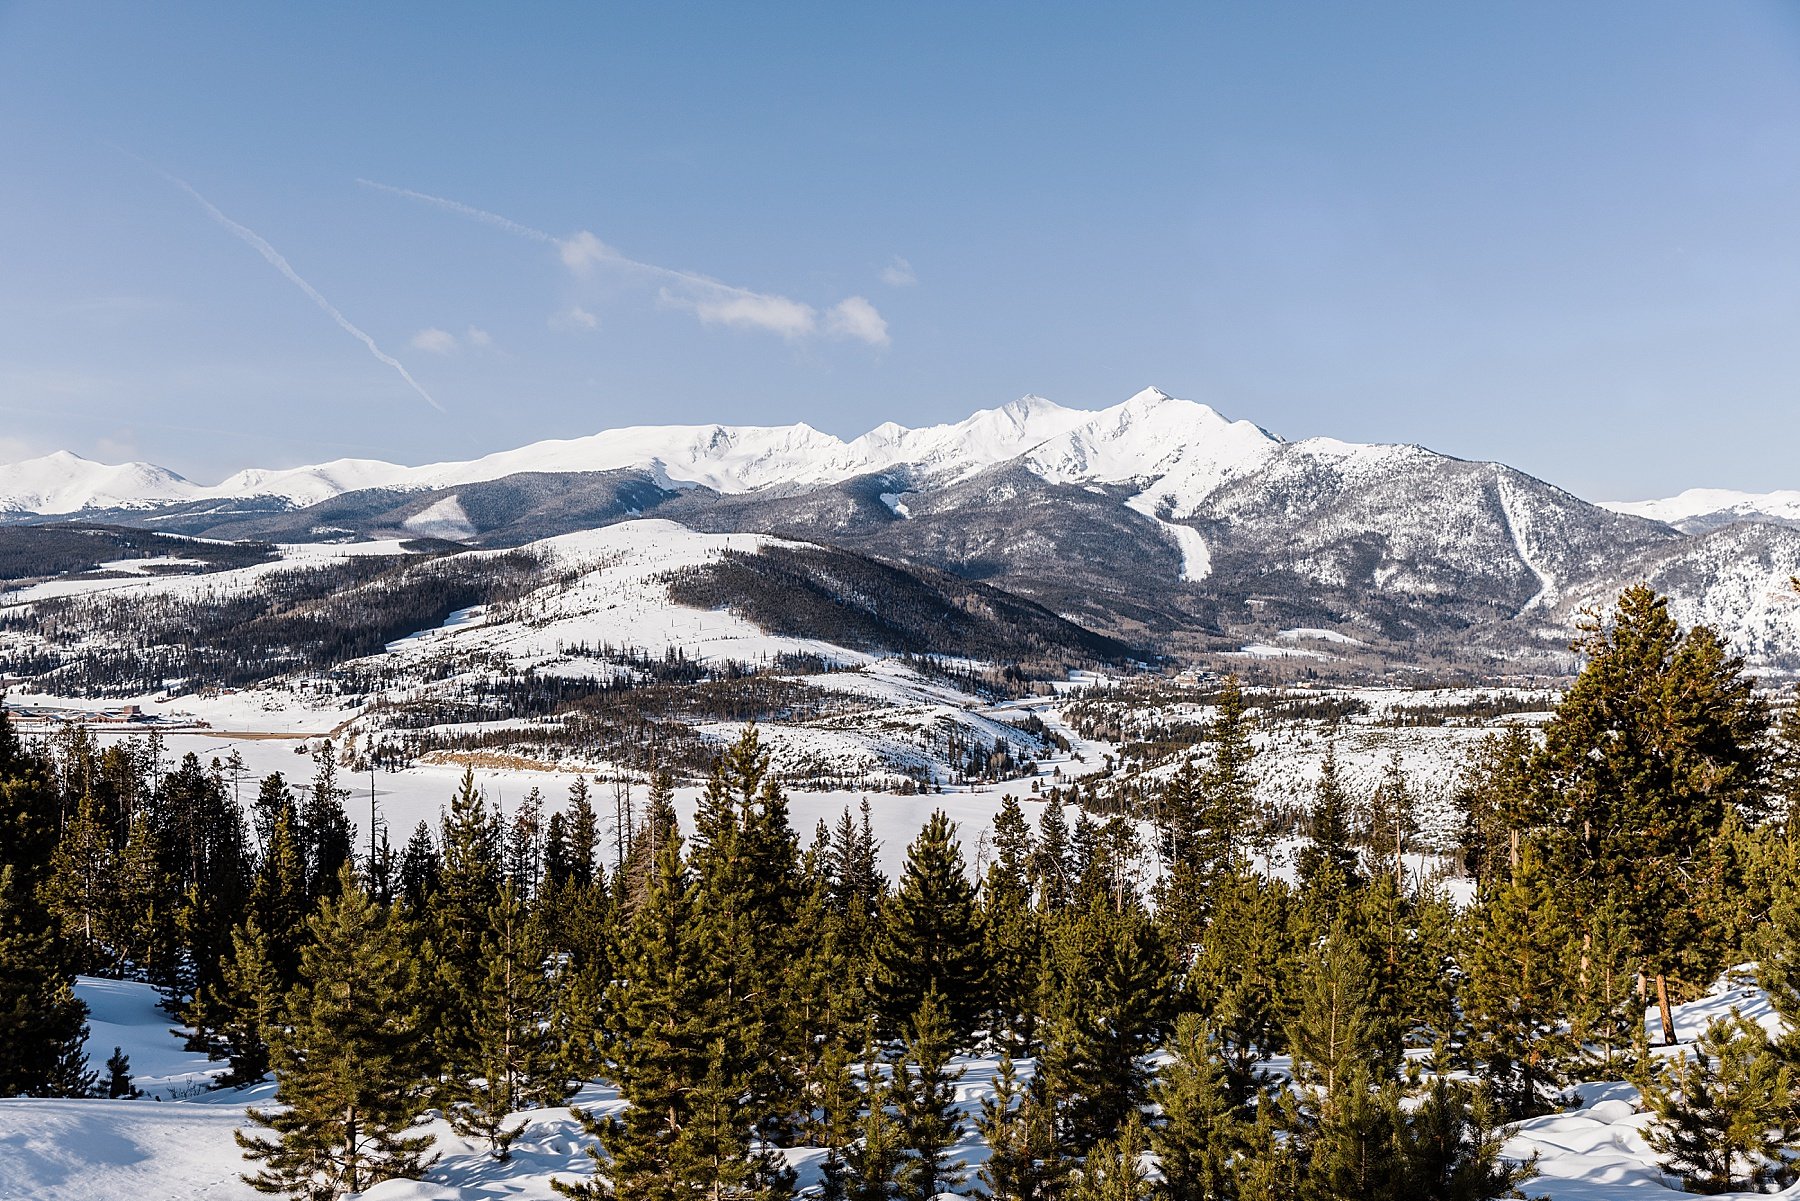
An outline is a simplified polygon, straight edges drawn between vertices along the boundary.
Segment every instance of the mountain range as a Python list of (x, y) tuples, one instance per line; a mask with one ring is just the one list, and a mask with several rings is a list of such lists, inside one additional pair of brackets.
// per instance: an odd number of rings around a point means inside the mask
[(1074, 410), (1033, 395), (950, 424), (913, 429), (887, 423), (849, 442), (808, 427), (640, 426), (533, 445), (463, 462), (410, 467), (366, 459), (239, 473), (210, 488), (149, 464), (102, 465), (62, 453), (0, 468), (0, 523), (99, 521), (211, 538), (301, 542), (413, 536), (497, 548), (654, 515), (703, 532), (776, 534), (941, 570), (1022, 596), (1085, 626), (1153, 651), (1230, 651), (1301, 629), (1352, 637), (1375, 654), (1457, 662), (1484, 670), (1537, 669), (1557, 663), (1584, 608), (1603, 604), (1625, 584), (1644, 579), (1673, 596), (1679, 618), (1715, 624), (1742, 651), (1769, 665), (1800, 666), (1800, 602), (1786, 584), (1800, 569), (1800, 493), (1691, 492), (1665, 501), (1596, 505), (1503, 464), (1461, 460), (1414, 445), (1362, 445), (1321, 438), (1292, 441), (1152, 387), (1100, 412)]

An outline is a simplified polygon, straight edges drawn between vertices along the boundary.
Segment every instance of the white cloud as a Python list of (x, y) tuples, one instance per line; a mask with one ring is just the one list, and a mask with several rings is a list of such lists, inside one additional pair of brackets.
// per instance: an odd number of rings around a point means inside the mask
[(879, 277), (884, 284), (893, 287), (908, 287), (917, 284), (917, 276), (911, 264), (903, 257), (894, 255), (887, 266), (880, 271)]
[[(890, 342), (885, 321), (866, 299), (852, 296), (831, 308), (822, 327), (817, 309), (807, 303), (784, 296), (745, 289), (705, 275), (630, 259), (585, 229), (565, 239), (453, 200), (361, 179), (365, 186), (439, 207), (536, 242), (554, 245), (565, 268), (583, 278), (600, 266), (661, 281), (657, 296), (662, 305), (694, 314), (703, 324), (769, 332), (793, 341), (823, 332), (883, 347)], [(599, 319), (576, 306), (550, 318), (551, 328), (567, 331), (597, 329)], [(896, 255), (881, 277), (895, 287), (916, 283), (910, 264)]]
[(457, 351), (458, 345), (456, 337), (448, 331), (434, 327), (428, 327), (417, 332), (411, 339), (409, 344), (413, 349), (441, 355), (448, 355)]
[(600, 320), (596, 315), (578, 306), (573, 306), (568, 309), (552, 315), (548, 320), (548, 324), (551, 329), (562, 332), (574, 332), (591, 331), (599, 328)]
[(887, 323), (872, 303), (860, 296), (852, 296), (840, 302), (826, 314), (825, 331), (837, 337), (851, 338), (873, 346), (886, 346), (890, 344)]
[(622, 260), (619, 255), (589, 231), (583, 230), (573, 236), (557, 242), (561, 258), (565, 266), (578, 275), (585, 275), (597, 264), (610, 260)]
[(811, 306), (782, 296), (761, 294), (720, 287), (710, 295), (686, 295), (666, 287), (660, 294), (663, 304), (693, 312), (705, 324), (770, 332), (789, 339), (797, 339), (814, 333), (817, 328), (817, 311)]
[(472, 346), (485, 349), (491, 347), (493, 340), (489, 332), (483, 329), (470, 324), (465, 334), (465, 340)]

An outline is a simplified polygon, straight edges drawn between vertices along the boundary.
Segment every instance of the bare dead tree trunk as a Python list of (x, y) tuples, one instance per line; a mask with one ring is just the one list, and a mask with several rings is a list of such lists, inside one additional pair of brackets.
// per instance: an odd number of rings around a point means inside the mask
[(1677, 1041), (1675, 1034), (1674, 1024), (1666, 977), (1663, 973), (1658, 973), (1655, 978), (1659, 1014), (1663, 1027), (1663, 1045), (1668, 1046), (1675, 1045)]

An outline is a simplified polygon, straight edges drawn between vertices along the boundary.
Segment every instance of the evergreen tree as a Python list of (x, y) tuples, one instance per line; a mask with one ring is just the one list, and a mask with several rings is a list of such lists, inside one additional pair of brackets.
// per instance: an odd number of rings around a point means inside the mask
[(894, 1201), (902, 1195), (902, 1176), (909, 1162), (904, 1125), (891, 1110), (898, 1081), (885, 1080), (870, 1037), (861, 1071), (861, 1102), (853, 1142), (835, 1151), (828, 1161), (826, 1177), (826, 1196), (844, 1201)]
[(341, 876), (341, 868), (352, 859), (352, 829), (343, 805), (351, 791), (338, 783), (335, 750), (330, 740), (324, 740), (314, 754), (315, 776), (301, 806), (298, 827), (306, 865), (309, 895), (316, 897), (327, 895)]
[(1158, 854), (1166, 869), (1158, 890), (1157, 911), (1171, 941), (1191, 961), (1201, 940), (1208, 900), (1218, 875), (1229, 864), (1223, 832), (1208, 826), (1200, 772), (1192, 760), (1184, 761), (1165, 784), (1158, 799)]
[(1714, 978), (1727, 953), (1700, 902), (1707, 874), (1699, 868), (1730, 807), (1755, 812), (1765, 799), (1763, 748), (1768, 709), (1716, 634), (1703, 625), (1681, 633), (1663, 598), (1641, 584), (1625, 590), (1611, 619), (1588, 623), (1580, 647), (1588, 663), (1545, 728), (1541, 785), (1551, 821), (1560, 831), (1555, 874), (1572, 885), (1576, 905), (1591, 909), (1609, 896), (1631, 897), (1629, 922), (1637, 956), (1656, 985), (1667, 1040), (1672, 1040), (1672, 1002), (1683, 988), (1698, 988)]
[(1256, 1084), (1259, 1063), (1285, 1046), (1284, 1008), (1289, 968), (1287, 897), (1286, 885), (1267, 879), (1241, 865), (1219, 881), (1211, 907), (1206, 939), (1185, 983), (1190, 1003), (1209, 1016), (1235, 1101), (1246, 1103)]
[(125, 1099), (136, 1098), (142, 1094), (133, 1082), (129, 1060), (122, 1047), (116, 1045), (112, 1054), (106, 1062), (107, 1077), (106, 1096), (110, 1099)]
[(1087, 1156), (1071, 1190), (1072, 1201), (1148, 1201), (1156, 1193), (1142, 1162), (1146, 1144), (1141, 1115), (1134, 1112), (1116, 1135), (1096, 1145)]
[(1172, 1056), (1151, 1088), (1151, 1097), (1161, 1114), (1160, 1120), (1150, 1128), (1150, 1145), (1157, 1155), (1165, 1183), (1163, 1194), (1172, 1201), (1225, 1201), (1233, 1196), (1237, 1162), (1249, 1147), (1246, 1116), (1234, 1100), (1212, 1039), (1199, 1015), (1187, 1012), (1178, 1019), (1167, 1049)]
[(1207, 738), (1212, 744), (1212, 759), (1200, 780), (1204, 823), (1218, 841), (1228, 861), (1242, 860), (1254, 852), (1267, 857), (1272, 847), (1272, 828), (1257, 806), (1252, 768), (1256, 753), (1251, 737), (1252, 727), (1242, 690), (1235, 674), (1228, 676), (1216, 702), (1216, 714), (1207, 731)]
[(1638, 989), (1638, 962), (1633, 952), (1627, 918), (1627, 905), (1621, 898), (1609, 897), (1585, 917), (1580, 945), (1568, 953), (1578, 964), (1570, 1015), (1570, 1035), (1577, 1048), (1576, 1070), (1587, 1080), (1614, 1080), (1624, 1078), (1632, 1066), (1635, 1042), (1644, 1029), (1644, 1001)]
[(253, 912), (233, 933), (234, 954), (226, 961), (217, 997), (217, 1028), (224, 1052), (231, 1060), (230, 1082), (243, 1085), (264, 1078), (270, 1067), (270, 1041), (277, 1036), (288, 989), (298, 983), (298, 964), (293, 981), (285, 980), (269, 939)]
[(1400, 752), (1396, 749), (1385, 767), (1379, 784), (1369, 798), (1364, 819), (1364, 835), (1369, 854), (1370, 875), (1390, 874), (1398, 885), (1404, 885), (1406, 877), (1405, 856), (1417, 849), (1414, 845), (1419, 829), (1415, 798), (1406, 777)]
[(116, 865), (111, 836), (99, 798), (91, 791), (82, 792), (74, 820), (65, 827), (51, 862), (46, 897), (72, 957), (72, 966), (84, 973), (109, 972), (117, 967), (112, 911), (117, 896)]
[(558, 1191), (575, 1198), (668, 1201), (747, 1187), (763, 1197), (782, 1194), (786, 1177), (765, 1151), (752, 1150), (748, 1118), (732, 1120), (731, 1087), (715, 1031), (725, 1027), (711, 953), (702, 929), (699, 889), (685, 865), (680, 837), (670, 828), (661, 837), (654, 876), (624, 931), (614, 987), (607, 989), (603, 1075), (629, 1104), (621, 1115), (605, 1120), (577, 1111), (584, 1128), (594, 1139), (595, 1179), (584, 1183), (553, 1182)]
[(1315, 786), (1308, 826), (1309, 842), (1299, 853), (1297, 867), (1302, 889), (1310, 895), (1319, 894), (1330, 911), (1321, 913), (1315, 921), (1326, 929), (1337, 916), (1345, 894), (1360, 883), (1357, 858), (1353, 845), (1353, 805), (1343, 786), (1334, 743), (1328, 741), (1319, 779)]
[(599, 837), (598, 822), (587, 780), (578, 776), (570, 786), (566, 821), (570, 878), (579, 886), (593, 883), (597, 861)]
[(1004, 855), (991, 865), (982, 892), (980, 917), (984, 954), (989, 970), (989, 1003), (986, 1023), (992, 1037), (1017, 1055), (1031, 1055), (1037, 1043), (1037, 1003), (1041, 985), (1043, 950), (1042, 918), (1032, 905), (1028, 852), (1018, 855)]
[(982, 1012), (987, 965), (983, 961), (980, 922), (953, 825), (943, 811), (936, 811), (910, 848), (898, 888), (884, 908), (882, 924), (874, 945), (874, 986), (885, 1029), (898, 1031), (919, 1008), (927, 992), (934, 990), (941, 996), (957, 1047), (966, 1045)]
[(468, 1027), (456, 1019), (475, 1010), (486, 971), (480, 953), (491, 909), (499, 899), (503, 875), (501, 823), (497, 814), (491, 811), (470, 767), (466, 770), (442, 820), (440, 837), (442, 862), (437, 889), (428, 906), (437, 975), (433, 1040), (442, 1066), (454, 1075), (468, 1068), (474, 1051)]
[(1508, 1135), (1496, 1126), (1481, 1091), (1453, 1084), (1440, 1074), (1404, 1119), (1402, 1147), (1407, 1169), (1401, 1197), (1434, 1201), (1488, 1201), (1521, 1196), (1517, 1185), (1535, 1173), (1535, 1158), (1520, 1164), (1502, 1159), (1500, 1151)]
[(1645, 1130), (1645, 1138), (1661, 1157), (1665, 1169), (1680, 1175), (1689, 1191), (1715, 1193), (1745, 1188), (1759, 1191), (1772, 1178), (1784, 1183), (1791, 1175), (1784, 1154), (1799, 1136), (1791, 1103), (1792, 1075), (1772, 1049), (1761, 1027), (1733, 1011), (1730, 1017), (1711, 1023), (1694, 1045), (1694, 1058), (1681, 1057), (1649, 1097), (1657, 1122)]
[(1540, 766), (1537, 748), (1529, 730), (1516, 726), (1483, 739), (1470, 753), (1460, 772), (1454, 807), (1465, 816), (1461, 847), (1465, 865), (1476, 878), (1483, 896), (1516, 872), (1524, 841), (1545, 826), (1548, 812), (1537, 775)]
[(1059, 1139), (1072, 1154), (1082, 1156), (1098, 1142), (1116, 1135), (1129, 1115), (1146, 1103), (1149, 1073), (1146, 1060), (1163, 1032), (1174, 968), (1149, 916), (1138, 909), (1117, 915), (1098, 902), (1084, 913), (1064, 915), (1051, 934), (1052, 992), (1047, 1006), (1045, 1046), (1039, 1069), (1057, 1109)]
[(96, 1076), (87, 1070), (84, 1045), (88, 1031), (86, 1005), (72, 992), (72, 973), (62, 966), (63, 956), (43, 911), (20, 882), (21, 874), (11, 862), (0, 864), (0, 1096), (84, 1096), (91, 1090)]
[(1352, 931), (1341, 922), (1329, 937), (1301, 985), (1298, 1009), (1288, 1031), (1296, 1081), (1318, 1088), (1328, 1101), (1351, 1081), (1367, 1082), (1391, 1074), (1397, 1063), (1384, 1055), (1368, 984), (1372, 974), (1368, 961)]
[(1526, 1117), (1542, 1111), (1545, 1088), (1558, 1082), (1557, 1063), (1568, 1054), (1566, 1025), (1571, 999), (1569, 952), (1574, 935), (1556, 883), (1549, 877), (1534, 846), (1526, 844), (1515, 877), (1470, 914), (1461, 962), (1467, 975), (1460, 995), (1470, 1031), (1469, 1054), (1483, 1071), (1508, 1118)]
[(955, 1109), (955, 1086), (963, 1072), (949, 1068), (953, 1052), (952, 1033), (941, 998), (934, 990), (928, 991), (912, 1021), (905, 1062), (896, 1070), (895, 1083), (898, 1117), (910, 1156), (900, 1171), (902, 1201), (930, 1201), (941, 1192), (953, 1191), (963, 1183), (966, 1174), (951, 1162), (950, 1153), (962, 1134), (962, 1125)]
[(798, 844), (788, 820), (786, 799), (768, 773), (769, 759), (752, 724), (719, 761), (698, 806), (691, 864), (698, 887), (697, 920), (718, 994), (711, 1033), (723, 1048), (726, 1079), (741, 1085), (748, 1123), (764, 1134), (784, 1133), (797, 1118), (813, 1031), (802, 1028), (791, 990), (806, 959), (797, 924), (804, 889), (798, 871)]
[(428, 824), (421, 819), (401, 852), (399, 870), (399, 893), (410, 912), (416, 915), (424, 913), (430, 900), (437, 892), (441, 882), (442, 862)]
[(1371, 1081), (1366, 1066), (1358, 1062), (1339, 1076), (1311, 1119), (1300, 1126), (1305, 1168), (1300, 1196), (1306, 1201), (1409, 1201), (1404, 1118), (1398, 1084), (1390, 1079), (1377, 1088)]
[(247, 1158), (262, 1166), (245, 1180), (262, 1192), (298, 1195), (321, 1201), (365, 1190), (386, 1179), (420, 1177), (429, 1166), (430, 1136), (414, 1134), (430, 1099), (421, 1061), (421, 986), (412, 933), (396, 913), (379, 911), (347, 866), (319, 911), (309, 921), (309, 940), (302, 959), (301, 982), (281, 1024), (272, 1029), (271, 1056), (276, 1075), (279, 1110), (247, 1110), (249, 1118), (275, 1136), (236, 1134)]
[(473, 1050), (464, 1074), (451, 1082), (447, 1116), (459, 1134), (484, 1139), (496, 1159), (505, 1160), (524, 1122), (509, 1126), (508, 1119), (519, 1110), (560, 1104), (569, 1094), (552, 1023), (553, 989), (545, 967), (547, 953), (529, 918), (518, 888), (508, 880), (491, 911), (481, 946), (481, 961), (487, 966), (474, 1009), (460, 1017), (468, 1026), (467, 1043)]
[(982, 1099), (980, 1112), (975, 1121), (976, 1130), (990, 1154), (977, 1176), (993, 1201), (1053, 1201), (1068, 1170), (1058, 1150), (1053, 1109), (1046, 1098), (1039, 1077), (1027, 1086), (1020, 1086), (1012, 1057), (1003, 1053), (990, 1095)]
[(1040, 817), (1037, 844), (1032, 860), (1032, 872), (1040, 908), (1047, 913), (1058, 912), (1072, 903), (1079, 874), (1075, 868), (1070, 834), (1060, 797), (1053, 791)]
[(84, 1096), (92, 1087), (96, 1076), (87, 1071), (83, 1047), (87, 1033), (86, 1007), (73, 993), (72, 960), (42, 899), (58, 837), (60, 801), (48, 762), (24, 748), (0, 705), (0, 1096)]

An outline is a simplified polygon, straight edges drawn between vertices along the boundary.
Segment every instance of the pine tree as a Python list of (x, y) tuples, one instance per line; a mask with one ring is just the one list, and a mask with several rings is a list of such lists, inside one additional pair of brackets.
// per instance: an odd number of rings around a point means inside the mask
[(106, 1096), (110, 1099), (125, 1099), (136, 1098), (142, 1094), (133, 1082), (129, 1060), (121, 1046), (116, 1045), (113, 1052), (106, 1062), (107, 1079)]
[(1002, 1054), (991, 1095), (984, 1097), (974, 1127), (990, 1154), (977, 1176), (993, 1201), (1052, 1201), (1068, 1172), (1057, 1146), (1053, 1108), (1046, 1099), (1040, 1077), (1021, 1087), (1011, 1055)]
[(1150, 1145), (1156, 1153), (1166, 1183), (1163, 1192), (1171, 1201), (1224, 1201), (1232, 1197), (1236, 1162), (1248, 1147), (1247, 1118), (1232, 1098), (1226, 1075), (1204, 1023), (1196, 1013), (1182, 1014), (1166, 1049), (1172, 1056), (1151, 1088), (1151, 1097), (1162, 1117), (1150, 1130)]
[(1296, 1080), (1318, 1088), (1328, 1101), (1350, 1082), (1388, 1075), (1396, 1065), (1383, 1055), (1373, 1001), (1369, 994), (1370, 966), (1353, 932), (1341, 922), (1325, 943), (1314, 965), (1302, 981), (1297, 1012), (1288, 1030)]
[(1257, 804), (1252, 769), (1256, 753), (1251, 737), (1252, 726), (1242, 689), (1235, 674), (1228, 676), (1216, 702), (1216, 714), (1206, 733), (1213, 746), (1212, 760), (1200, 778), (1201, 808), (1205, 825), (1214, 833), (1228, 862), (1246, 859), (1253, 851), (1267, 857), (1272, 847), (1272, 829)]
[(928, 991), (912, 1021), (906, 1052), (906, 1061), (896, 1070), (895, 1087), (899, 1123), (911, 1155), (901, 1170), (901, 1201), (930, 1201), (941, 1192), (952, 1191), (961, 1185), (967, 1175), (950, 1161), (950, 1152), (962, 1134), (962, 1124), (955, 1110), (955, 1085), (963, 1073), (949, 1067), (953, 1053), (952, 1034), (942, 1000), (934, 990)]
[(1405, 856), (1417, 849), (1414, 844), (1419, 831), (1415, 797), (1407, 780), (1400, 751), (1395, 750), (1384, 769), (1380, 783), (1368, 800), (1363, 824), (1365, 840), (1369, 853), (1369, 870), (1371, 875), (1390, 874), (1398, 885), (1404, 885), (1406, 877)]
[(86, 1007), (73, 993), (72, 959), (43, 900), (58, 834), (60, 802), (48, 762), (22, 745), (0, 704), (0, 1096), (84, 1096), (96, 1081), (85, 1062)]
[(298, 827), (307, 873), (309, 896), (325, 896), (337, 883), (343, 866), (352, 859), (352, 830), (343, 805), (351, 790), (338, 785), (335, 748), (329, 739), (321, 743), (313, 757), (315, 768), (314, 780), (301, 805)]
[(980, 922), (953, 825), (943, 811), (936, 811), (910, 848), (898, 888), (886, 905), (874, 947), (874, 987), (885, 1030), (899, 1030), (918, 1009), (927, 992), (934, 990), (941, 996), (957, 1047), (966, 1044), (981, 1014), (987, 965), (983, 962)]
[(85, 1096), (97, 1077), (86, 1069), (84, 1045), (88, 1031), (86, 1006), (72, 991), (72, 974), (62, 966), (63, 956), (41, 907), (19, 883), (21, 876), (13, 863), (0, 864), (0, 1096)]
[(1730, 1017), (1711, 1023), (1694, 1045), (1694, 1058), (1681, 1057), (1649, 1098), (1657, 1120), (1644, 1134), (1666, 1170), (1679, 1174), (1690, 1191), (1727, 1192), (1742, 1188), (1760, 1191), (1767, 1181), (1791, 1177), (1784, 1154), (1800, 1136), (1791, 1106), (1791, 1070), (1779, 1061), (1761, 1027), (1733, 1011)]
[(1088, 1154), (1071, 1190), (1071, 1201), (1148, 1201), (1156, 1192), (1142, 1163), (1145, 1146), (1145, 1138), (1141, 1115), (1134, 1112), (1117, 1135), (1098, 1143)]
[(270, 1068), (270, 1044), (282, 1019), (288, 989), (298, 982), (298, 965), (293, 980), (285, 980), (268, 937), (253, 912), (233, 933), (233, 954), (226, 962), (217, 997), (218, 1029), (223, 1051), (231, 1061), (229, 1080), (236, 1085), (261, 1080)]
[(116, 966), (115, 940), (109, 913), (117, 895), (116, 862), (101, 803), (92, 791), (82, 792), (74, 820), (65, 827), (52, 860), (46, 898), (59, 925), (78, 971), (89, 973), (112, 971)]
[(836, 1195), (847, 1201), (894, 1201), (902, 1195), (902, 1175), (909, 1163), (904, 1125), (892, 1111), (898, 1082), (885, 1080), (875, 1052), (872, 1033), (865, 1051), (860, 1080), (862, 1098), (853, 1142), (840, 1149), (835, 1149), (827, 1170), (827, 1196)]
[(1200, 772), (1191, 759), (1182, 763), (1164, 785), (1157, 802), (1158, 852), (1166, 871), (1158, 889), (1157, 911), (1173, 945), (1182, 949), (1183, 957), (1191, 960), (1200, 942), (1206, 916), (1207, 903), (1217, 876), (1227, 862), (1222, 832), (1209, 827), (1204, 810)]
[(1343, 785), (1334, 742), (1328, 742), (1319, 780), (1315, 786), (1308, 827), (1309, 842), (1299, 853), (1297, 867), (1302, 889), (1310, 897), (1320, 897), (1314, 923), (1326, 930), (1339, 914), (1346, 894), (1360, 884), (1357, 856), (1353, 846), (1353, 805)]
[(1080, 1157), (1101, 1140), (1115, 1136), (1129, 1115), (1146, 1102), (1149, 1074), (1146, 1059), (1163, 1033), (1172, 987), (1173, 965), (1150, 917), (1139, 909), (1116, 915), (1098, 901), (1085, 912), (1064, 915), (1051, 935), (1052, 980), (1045, 1021), (1045, 1046), (1039, 1069), (1057, 1109), (1059, 1138), (1069, 1152)]
[(1235, 1101), (1246, 1103), (1257, 1083), (1258, 1064), (1284, 1046), (1283, 1010), (1289, 966), (1287, 887), (1240, 866), (1217, 883), (1204, 943), (1185, 981), (1189, 1002), (1209, 1017)]
[(1301, 1195), (1306, 1201), (1408, 1201), (1405, 1123), (1398, 1084), (1391, 1080), (1375, 1087), (1364, 1064), (1356, 1064), (1343, 1073), (1309, 1120), (1301, 1125), (1300, 1138), (1305, 1158), (1305, 1172)]
[(466, 1042), (472, 1051), (463, 1074), (451, 1082), (447, 1116), (459, 1134), (484, 1139), (496, 1160), (509, 1159), (511, 1144), (523, 1129), (523, 1122), (508, 1126), (508, 1119), (520, 1110), (561, 1104), (569, 1092), (552, 1023), (553, 989), (545, 967), (547, 953), (529, 918), (518, 887), (508, 880), (491, 911), (481, 945), (481, 961), (487, 966), (473, 1009), (460, 1017), (468, 1026)]
[(654, 876), (624, 931), (614, 987), (607, 989), (603, 1075), (629, 1104), (621, 1115), (605, 1120), (577, 1111), (584, 1128), (598, 1143), (589, 1152), (595, 1163), (595, 1179), (584, 1183), (552, 1182), (563, 1195), (595, 1201), (605, 1198), (665, 1200), (746, 1189), (762, 1198), (784, 1194), (788, 1179), (767, 1153), (753, 1149), (748, 1119), (736, 1115), (744, 1092), (741, 1078), (733, 1081), (717, 1032), (727, 1025), (708, 940), (703, 929), (699, 887), (688, 871), (679, 836), (670, 828), (660, 839)]
[(400, 896), (412, 914), (422, 915), (441, 884), (442, 862), (428, 824), (421, 820), (403, 848), (400, 858), (398, 883)]
[(322, 1201), (365, 1190), (385, 1179), (421, 1177), (429, 1165), (430, 1136), (414, 1134), (429, 1101), (429, 1088), (421, 1062), (421, 987), (412, 933), (396, 913), (380, 911), (346, 865), (331, 895), (309, 921), (309, 943), (303, 954), (301, 983), (270, 1043), (280, 1110), (247, 1110), (249, 1118), (275, 1136), (236, 1134), (246, 1157), (262, 1166), (245, 1180), (262, 1192), (297, 1195)]
[(1072, 904), (1078, 874), (1074, 866), (1070, 834), (1061, 800), (1053, 791), (1040, 817), (1037, 844), (1032, 860), (1032, 872), (1040, 909), (1047, 913), (1058, 912)]
[(454, 1076), (468, 1069), (474, 1050), (467, 1027), (456, 1019), (475, 1010), (486, 970), (480, 955), (482, 938), (487, 929), (490, 911), (499, 898), (503, 875), (501, 823), (476, 784), (472, 768), (466, 769), (441, 823), (442, 864), (437, 890), (428, 907), (436, 969), (433, 1043), (443, 1067)]
[(810, 1030), (803, 1029), (790, 990), (805, 959), (797, 924), (804, 889), (798, 872), (798, 844), (788, 820), (786, 800), (768, 772), (769, 759), (752, 724), (719, 761), (698, 806), (691, 863), (698, 887), (697, 919), (718, 995), (710, 1033), (724, 1046), (723, 1072), (742, 1087), (746, 1121), (761, 1134), (785, 1133), (799, 1116), (801, 1084), (811, 1047)]
[(1667, 1040), (1673, 1040), (1672, 1005), (1684, 987), (1701, 987), (1717, 974), (1727, 953), (1697, 893), (1705, 888), (1706, 873), (1699, 868), (1730, 807), (1753, 812), (1762, 805), (1767, 708), (1715, 632), (1702, 625), (1681, 633), (1664, 599), (1640, 584), (1624, 591), (1610, 620), (1588, 622), (1580, 648), (1588, 662), (1545, 729), (1541, 781), (1551, 821), (1560, 830), (1554, 874), (1572, 884), (1575, 904), (1588, 909), (1610, 895), (1631, 898), (1629, 921), (1635, 952), (1655, 985)]
[(1422, 1098), (1403, 1118), (1403, 1152), (1406, 1168), (1401, 1197), (1434, 1201), (1490, 1201), (1521, 1196), (1517, 1186), (1535, 1173), (1535, 1158), (1519, 1164), (1502, 1159), (1501, 1149), (1508, 1135), (1495, 1124), (1482, 1091), (1455, 1084), (1441, 1075), (1435, 1077)]
[(1639, 964), (1633, 953), (1627, 919), (1627, 905), (1621, 898), (1609, 897), (1586, 916), (1580, 945), (1568, 953), (1578, 964), (1569, 1018), (1571, 1037), (1578, 1051), (1576, 1069), (1585, 1079), (1605, 1081), (1624, 1078), (1631, 1065), (1635, 1037), (1644, 1029), (1644, 1003), (1637, 986)]
[(1468, 1051), (1490, 1082), (1506, 1115), (1515, 1118), (1540, 1113), (1545, 1088), (1558, 1081), (1557, 1063), (1568, 1054), (1566, 1025), (1571, 999), (1569, 951), (1574, 936), (1556, 883), (1551, 880), (1533, 844), (1525, 845), (1515, 877), (1469, 915), (1461, 962), (1466, 975), (1460, 996), (1470, 1030)]

